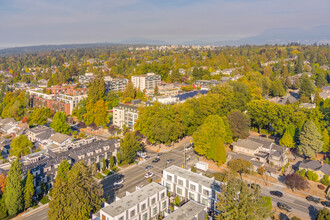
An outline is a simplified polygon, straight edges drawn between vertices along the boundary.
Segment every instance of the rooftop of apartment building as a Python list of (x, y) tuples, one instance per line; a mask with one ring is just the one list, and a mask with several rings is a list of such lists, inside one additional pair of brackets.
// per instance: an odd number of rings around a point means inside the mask
[(194, 201), (191, 200), (189, 201), (171, 214), (164, 218), (164, 219), (169, 220), (190, 220), (195, 219), (195, 216), (205, 211), (205, 206)]
[(110, 205), (103, 208), (102, 211), (113, 217), (114, 217), (133, 207), (143, 201), (144, 201), (150, 197), (161, 191), (165, 189), (165, 187), (159, 184), (155, 183), (150, 183), (142, 188), (137, 190), (134, 192), (113, 203)]
[(139, 107), (144, 106), (152, 105), (152, 103), (147, 101), (148, 102), (144, 102), (139, 99), (134, 99), (136, 100), (133, 100), (129, 103), (119, 103), (117, 107), (114, 108), (128, 108), (132, 109), (137, 110)]

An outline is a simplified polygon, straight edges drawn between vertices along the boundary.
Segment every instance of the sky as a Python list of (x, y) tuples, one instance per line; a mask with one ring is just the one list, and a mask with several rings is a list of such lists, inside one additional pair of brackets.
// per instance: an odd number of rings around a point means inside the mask
[(148, 39), (161, 40), (171, 43), (175, 43), (194, 40), (209, 40), (213, 41), (234, 40), (258, 34), (268, 29), (287, 27), (309, 28), (321, 25), (330, 25), (330, 0), (325, 0), (0, 0), (0, 48), (8, 47), (50, 44), (91, 43), (112, 42), (119, 42), (129, 39), (144, 38)]

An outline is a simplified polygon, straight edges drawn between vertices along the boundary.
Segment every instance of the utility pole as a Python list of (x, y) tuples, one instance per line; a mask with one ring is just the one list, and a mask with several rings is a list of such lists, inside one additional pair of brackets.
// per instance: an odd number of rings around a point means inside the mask
[(184, 167), (183, 167), (185, 170), (186, 166), (186, 145), (184, 145), (184, 162), (183, 163)]

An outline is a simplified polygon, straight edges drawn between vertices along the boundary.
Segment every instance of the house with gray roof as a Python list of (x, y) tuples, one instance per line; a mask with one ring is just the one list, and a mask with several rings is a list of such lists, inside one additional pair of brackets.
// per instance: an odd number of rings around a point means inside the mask
[(100, 219), (113, 220), (141, 219), (146, 220), (151, 219), (155, 219), (159, 216), (164, 216), (168, 209), (169, 205), (169, 201), (166, 190), (166, 187), (156, 183), (151, 183), (143, 187), (110, 204), (105, 204), (105, 207), (100, 210)]
[(166, 217), (163, 219), (168, 220), (205, 220), (205, 216), (207, 212), (207, 211), (205, 206), (191, 200), (190, 200), (182, 206)]
[(314, 172), (318, 175), (319, 179), (321, 179), (326, 175), (330, 176), (330, 165), (325, 163), (322, 160), (322, 162), (314, 160), (303, 160), (305, 161), (301, 161), (298, 165), (299, 170), (313, 171)]

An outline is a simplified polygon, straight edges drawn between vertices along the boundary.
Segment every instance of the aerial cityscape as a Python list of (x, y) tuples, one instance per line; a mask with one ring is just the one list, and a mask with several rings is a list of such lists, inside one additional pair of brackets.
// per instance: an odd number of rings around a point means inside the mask
[(157, 219), (176, 220), (249, 219), (330, 220), (330, 45), (330, 2), (323, 0), (309, 1), (305, 0), (279, 1), (258, 0), (212, 1), (180, 0), (156, 1), (143, 0), (99, 1), (0, 0), (0, 157), (0, 220), (55, 220), (59, 219), (124, 220), (146, 220)]

